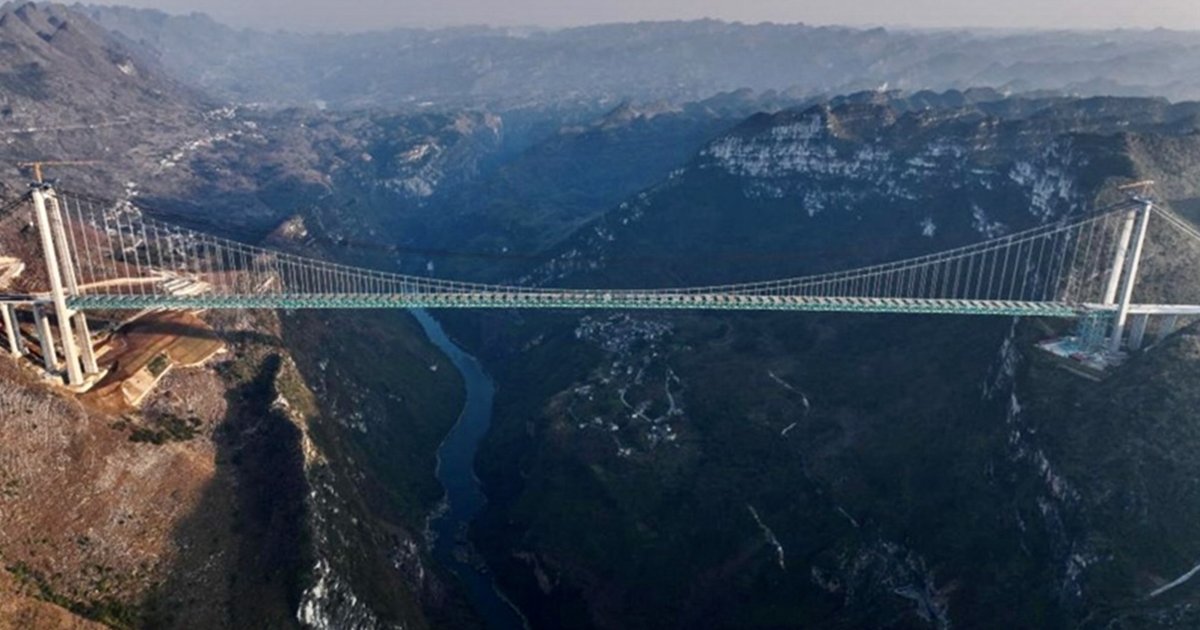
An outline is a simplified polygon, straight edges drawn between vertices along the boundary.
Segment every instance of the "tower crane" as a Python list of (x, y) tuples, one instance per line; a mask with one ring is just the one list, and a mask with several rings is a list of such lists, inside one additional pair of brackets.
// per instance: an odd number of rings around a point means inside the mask
[(43, 183), (43, 175), (42, 171), (43, 167), (56, 166), (75, 166), (94, 165), (100, 162), (96, 160), (40, 160), (38, 161), (26, 161), (18, 162), (17, 167), (25, 169), (32, 169), (34, 179), (36, 183)]

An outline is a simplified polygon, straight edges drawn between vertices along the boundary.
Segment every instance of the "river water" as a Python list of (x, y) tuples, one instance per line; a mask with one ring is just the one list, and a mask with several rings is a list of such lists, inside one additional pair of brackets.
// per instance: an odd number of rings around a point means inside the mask
[(494, 392), (494, 384), (477, 359), (464, 351), (449, 339), (442, 327), (433, 317), (423, 310), (413, 310), (413, 314), (431, 342), (441, 349), (461, 374), (465, 385), (465, 405), (460, 417), (439, 448), (437, 477), (445, 490), (448, 509), (430, 523), (434, 536), (433, 559), (458, 577), (472, 606), (490, 630), (522, 630), (527, 628), (523, 618), (517, 610), (498, 590), (491, 575), (475, 554), (470, 553), (466, 538), (469, 524), (485, 505), (486, 499), (474, 470), (474, 461), (481, 442), (491, 423)]

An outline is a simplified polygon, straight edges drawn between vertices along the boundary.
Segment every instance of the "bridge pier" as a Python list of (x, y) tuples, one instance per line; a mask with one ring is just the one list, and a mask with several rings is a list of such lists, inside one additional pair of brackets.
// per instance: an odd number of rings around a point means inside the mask
[(1156, 343), (1160, 343), (1166, 340), (1167, 337), (1174, 333), (1177, 328), (1180, 319), (1180, 315), (1171, 315), (1161, 320), (1157, 332), (1156, 339)]
[(1149, 314), (1143, 314), (1134, 316), (1128, 345), (1130, 349), (1135, 351), (1141, 349), (1143, 345), (1150, 318)]
[(18, 320), (15, 308), (12, 304), (4, 304), (0, 309), (0, 318), (2, 318), (6, 333), (7, 341), (10, 352), (15, 357), (20, 357), (25, 355), (25, 349), (18, 326)]
[(48, 372), (57, 373), (59, 367), (58, 362), (58, 357), (54, 341), (53, 332), (50, 326), (49, 320), (40, 305), (34, 305), (33, 310), (37, 332), (42, 354), (44, 367)]

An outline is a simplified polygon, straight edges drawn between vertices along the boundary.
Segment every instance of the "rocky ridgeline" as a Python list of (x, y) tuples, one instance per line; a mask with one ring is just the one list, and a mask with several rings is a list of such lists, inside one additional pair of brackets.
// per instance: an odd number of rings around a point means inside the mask
[(318, 103), (342, 108), (401, 107), (409, 108), (486, 106), (511, 109), (632, 100), (683, 102), (741, 88), (782, 92), (840, 94), (882, 86), (910, 90), (989, 86), (1010, 91), (1061, 90), (1071, 93), (1195, 98), (1200, 95), (1195, 51), (1200, 44), (1196, 33), (1163, 31), (1055, 32), (917, 31), (812, 26), (803, 24), (740, 24), (711, 20), (602, 25), (556, 30), (494, 28), (396, 29), (385, 32), (337, 35), (254, 32), (250, 35), (201, 15), (169, 16), (156, 11), (91, 6), (85, 10), (100, 23), (160, 53), (162, 62), (174, 72), (232, 100), (297, 104)]

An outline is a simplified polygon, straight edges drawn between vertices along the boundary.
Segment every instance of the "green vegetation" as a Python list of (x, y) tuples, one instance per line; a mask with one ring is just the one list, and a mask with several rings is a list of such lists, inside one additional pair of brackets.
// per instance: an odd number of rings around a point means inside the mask
[(171, 365), (170, 359), (164, 354), (160, 354), (151, 360), (147, 366), (148, 371), (154, 376), (157, 377), (161, 376)]
[[(66, 609), (79, 616), (102, 623), (118, 630), (128, 630), (142, 626), (142, 612), (140, 608), (111, 597), (102, 597), (87, 601), (76, 601), (55, 591), (43, 575), (21, 561), (5, 567), (8, 572), (14, 576), (20, 585), (34, 589), (33, 595), (42, 600)], [(103, 583), (96, 591), (104, 592)]]
[(116, 429), (130, 431), (129, 438), (131, 442), (160, 445), (172, 442), (184, 442), (194, 439), (199, 433), (202, 421), (194, 416), (183, 418), (170, 414), (160, 414), (138, 422), (127, 417), (113, 424)]
[(315, 419), (321, 414), (316, 400), (293, 363), (288, 362), (280, 369), (275, 382), (275, 388), (291, 408), (292, 412), (305, 419)]

